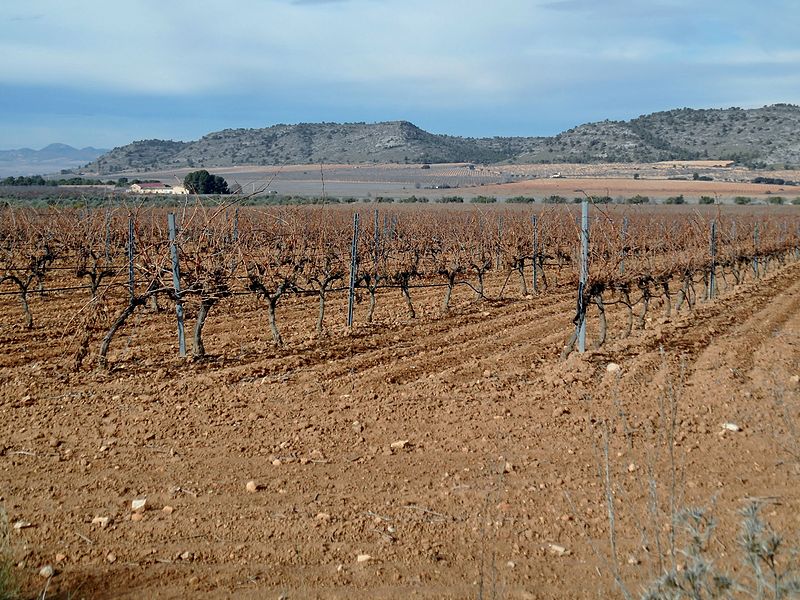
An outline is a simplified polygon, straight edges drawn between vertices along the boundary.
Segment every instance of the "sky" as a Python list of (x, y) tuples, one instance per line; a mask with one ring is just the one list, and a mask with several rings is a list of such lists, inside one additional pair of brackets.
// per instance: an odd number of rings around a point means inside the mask
[(3, 0), (0, 28), (0, 148), (41, 147), (52, 142), (108, 148), (147, 138), (191, 140), (224, 128), (258, 128), (280, 123), (408, 120), (430, 132), (468, 136), (551, 135), (588, 121), (623, 119), (670, 108), (755, 107), (781, 102), (800, 104), (800, 2), (792, 0), (334, 0)]

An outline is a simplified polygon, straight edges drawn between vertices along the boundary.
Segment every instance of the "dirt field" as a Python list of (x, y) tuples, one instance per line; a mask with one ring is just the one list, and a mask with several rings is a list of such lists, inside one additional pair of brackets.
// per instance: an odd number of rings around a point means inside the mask
[[(19, 328), (19, 309), (13, 297), (0, 298), (0, 500), (11, 523), (31, 523), (11, 533), (16, 568), (30, 597), (46, 587), (38, 569), (49, 563), (57, 572), (48, 585), (48, 598), (510, 598), (603, 598), (615, 596), (612, 563), (633, 592), (655, 573), (658, 550), (668, 537), (668, 505), (711, 505), (719, 523), (719, 541), (712, 546), (718, 564), (742, 571), (736, 555), (737, 512), (749, 497), (762, 499), (764, 517), (797, 544), (800, 527), (799, 442), (787, 425), (800, 423), (800, 263), (789, 263), (763, 278), (722, 292), (721, 298), (669, 319), (655, 317), (629, 339), (621, 339), (622, 318), (610, 308), (611, 341), (600, 351), (558, 360), (574, 308), (574, 289), (552, 289), (542, 296), (474, 304), (470, 290), (459, 287), (451, 316), (436, 317), (440, 290), (416, 291), (421, 319), (403, 321), (400, 293), (381, 296), (374, 325), (359, 324), (349, 336), (342, 327), (343, 299), (330, 309), (328, 337), (318, 341), (313, 334), (314, 308), (298, 298), (278, 310), (287, 348), (279, 351), (269, 343), (265, 308), (246, 297), (210, 316), (204, 338), (212, 359), (196, 363), (175, 358), (173, 313), (142, 313), (111, 348), (112, 371), (69, 371), (77, 301), (73, 296), (35, 298), (32, 307), (38, 326), (31, 332)], [(603, 450), (606, 429), (616, 522), (617, 560), (611, 558)], [(141, 518), (130, 510), (133, 499), (148, 500)], [(654, 510), (649, 492), (652, 480), (659, 495)], [(619, 375), (606, 370), (610, 361), (622, 366)], [(741, 431), (725, 430), (722, 423), (736, 423)], [(259, 487), (253, 494), (245, 486), (252, 479)], [(674, 433), (674, 461), (667, 439)], [(669, 408), (678, 405), (674, 428)]]
[[(414, 195), (431, 198), (458, 195), (467, 199), (482, 195), (503, 199), (520, 195), (534, 196), (538, 199), (555, 194), (571, 199), (582, 194), (576, 191), (581, 189), (592, 195), (606, 195), (623, 199), (637, 194), (648, 195), (655, 201), (682, 194), (692, 203), (705, 194), (730, 204), (737, 195), (765, 201), (771, 196), (783, 196), (787, 203), (800, 196), (800, 187), (750, 183), (754, 177), (762, 176), (800, 182), (800, 171), (760, 171), (727, 165), (718, 161), (676, 161), (655, 164), (555, 164), (499, 165), (433, 164), (428, 170), (412, 164), (331, 165), (247, 166), (211, 169), (215, 173), (225, 176), (229, 183), (239, 183), (246, 192), (265, 187), (281, 194), (311, 196), (321, 196), (324, 185), (326, 195), (341, 197), (373, 198), (378, 196), (402, 198)], [(181, 180), (191, 169), (175, 170), (126, 174), (129, 178), (159, 179), (171, 185)], [(694, 173), (711, 177), (713, 181), (693, 181)]]
[(488, 185), (481, 188), (483, 194), (504, 197), (522, 195), (547, 196), (555, 194), (571, 199), (576, 196), (581, 197), (580, 189), (591, 195), (627, 198), (638, 194), (647, 196), (653, 199), (662, 199), (671, 196), (683, 195), (690, 198), (709, 196), (716, 199), (727, 200), (737, 196), (748, 196), (752, 198), (764, 199), (772, 195), (796, 194), (795, 190), (780, 186), (735, 182), (713, 181), (687, 181), (659, 179), (577, 178), (561, 178), (528, 180), (514, 183)]

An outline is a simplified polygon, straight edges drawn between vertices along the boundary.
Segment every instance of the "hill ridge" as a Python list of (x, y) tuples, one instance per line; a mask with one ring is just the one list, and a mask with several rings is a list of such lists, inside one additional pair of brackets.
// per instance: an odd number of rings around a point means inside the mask
[(82, 171), (102, 175), (133, 170), (279, 164), (392, 162), (397, 163), (454, 163), (641, 162), (701, 159), (732, 160), (753, 166), (800, 165), (800, 107), (789, 104), (776, 104), (754, 109), (701, 109), (681, 108), (647, 114), (625, 121), (604, 120), (580, 125), (550, 137), (505, 137), (473, 138), (431, 133), (406, 120), (378, 122), (276, 124), (265, 128), (231, 128), (209, 133), (194, 141), (141, 140), (113, 149), (85, 167)]

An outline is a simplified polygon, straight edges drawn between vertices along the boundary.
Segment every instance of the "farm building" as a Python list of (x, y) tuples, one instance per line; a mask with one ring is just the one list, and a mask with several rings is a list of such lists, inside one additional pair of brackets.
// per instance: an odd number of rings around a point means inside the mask
[(167, 184), (157, 182), (155, 183), (136, 183), (130, 186), (130, 193), (145, 194), (181, 195), (188, 194), (188, 190), (182, 186), (171, 186)]

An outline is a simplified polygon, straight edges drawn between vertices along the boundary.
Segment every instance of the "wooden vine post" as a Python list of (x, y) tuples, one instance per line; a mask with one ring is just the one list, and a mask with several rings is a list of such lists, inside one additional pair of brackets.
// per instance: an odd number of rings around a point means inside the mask
[(172, 264), (173, 283), (175, 296), (179, 350), (180, 358), (186, 357), (186, 349), (184, 325), (184, 312), (181, 298), (180, 277), (179, 261), (177, 241), (177, 231), (175, 217), (174, 213), (169, 213), (168, 218), (169, 236)]
[(759, 224), (756, 222), (755, 224), (753, 237), (754, 241), (753, 264), (754, 277), (757, 279), (759, 278), (759, 262), (758, 258), (759, 238)]
[(533, 249), (532, 253), (533, 259), (532, 288), (534, 293), (538, 293), (538, 267), (539, 263), (538, 256), (539, 253), (538, 248), (539, 243), (538, 236), (538, 219), (536, 215), (532, 215), (531, 219), (533, 234)]
[(586, 348), (586, 309), (585, 294), (588, 283), (589, 271), (589, 221), (588, 200), (584, 199), (582, 203), (581, 226), (581, 247), (580, 280), (578, 294), (578, 321), (577, 325), (578, 331), (578, 342), (579, 352), (584, 353)]
[(358, 247), (359, 217), (359, 213), (354, 213), (353, 218), (353, 232), (351, 246), (351, 258), (349, 284), (347, 323), (348, 328), (352, 327), (354, 314), (355, 292), (355, 287), (357, 279), (358, 263), (358, 257), (357, 253)]
[(711, 221), (710, 240), (710, 265), (708, 285), (708, 295), (707, 299), (710, 300), (715, 297), (716, 287), (716, 264), (717, 242), (717, 225), (716, 221)]
[(128, 260), (128, 279), (129, 295), (132, 300), (135, 296), (134, 261), (135, 249), (135, 241), (134, 220), (132, 215), (130, 215), (128, 223), (128, 244), (127, 248)]
[(625, 216), (623, 220), (622, 228), (621, 233), (621, 239), (622, 245), (620, 265), (620, 274), (624, 274), (625, 270), (625, 261), (627, 254), (627, 242), (629, 222), (629, 217)]

